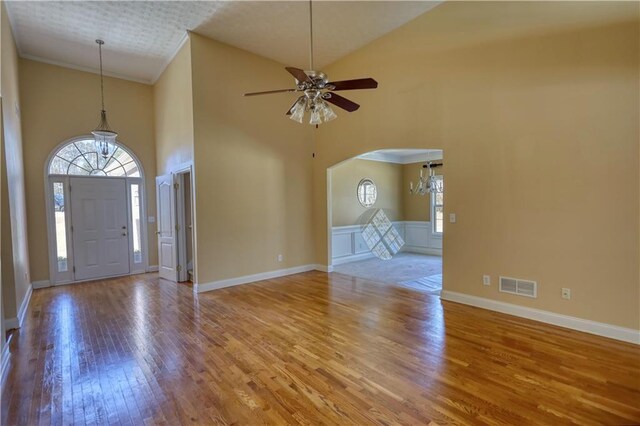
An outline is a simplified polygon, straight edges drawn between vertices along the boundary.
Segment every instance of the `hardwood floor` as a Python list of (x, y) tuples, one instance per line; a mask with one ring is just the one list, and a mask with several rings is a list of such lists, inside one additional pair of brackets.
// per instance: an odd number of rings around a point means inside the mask
[(332, 424), (552, 424), (640, 424), (640, 347), (440, 300), (437, 296), (336, 274), (307, 273), (194, 295), (188, 286), (169, 283), (152, 274), (34, 291), (24, 326), (11, 340), (11, 368), (2, 399), (1, 425), (63, 424)]

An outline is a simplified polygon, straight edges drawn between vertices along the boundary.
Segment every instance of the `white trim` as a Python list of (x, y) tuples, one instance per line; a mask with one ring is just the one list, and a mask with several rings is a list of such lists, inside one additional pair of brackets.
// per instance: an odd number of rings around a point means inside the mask
[(552, 312), (507, 303), (461, 293), (443, 290), (441, 294), (441, 299), (473, 306), (533, 320), (566, 328), (609, 338), (636, 344), (640, 344), (640, 330), (632, 329), (608, 324), (560, 314)]
[(429, 161), (442, 160), (443, 158), (443, 154), (441, 150), (427, 150), (423, 153), (404, 155), (383, 152), (386, 150), (381, 150), (368, 153), (355, 157), (357, 159), (390, 163), (407, 165), (405, 164), (422, 163)]
[(401, 250), (401, 252), (405, 252), (437, 256), (442, 256), (442, 249), (434, 248), (427, 248), (423, 247), (415, 246), (404, 245)]
[(32, 286), (33, 285), (29, 284), (28, 288), (20, 307), (18, 311), (18, 316), (17, 314), (19, 328), (20, 327), (21, 327), (24, 321), (24, 320), (32, 294)]
[(322, 272), (329, 273), (333, 272), (333, 266), (322, 265), (320, 264), (315, 264), (314, 266), (313, 264), (314, 270)]
[(21, 326), (19, 326), (19, 321), (17, 317), (12, 317), (14, 318), (7, 318), (4, 320), (5, 326), (5, 331), (8, 330), (17, 329)]
[(316, 270), (320, 265), (309, 264), (290, 268), (282, 269), (244, 276), (194, 285), (194, 292), (200, 293), (213, 290), (239, 285), (270, 279)]
[(189, 39), (189, 35), (188, 31), (185, 31), (177, 46), (173, 51), (171, 55), (164, 61), (159, 70), (155, 75), (150, 81), (153, 86), (162, 75), (168, 66), (175, 58), (185, 44)]
[[(442, 235), (433, 235), (430, 221), (392, 221), (393, 225), (405, 241), (405, 245), (401, 248), (401, 252), (408, 252), (429, 255), (442, 256)], [(375, 257), (368, 248), (364, 249), (357, 247), (358, 236), (362, 231), (362, 225), (345, 225), (333, 227), (331, 235), (332, 247), (331, 246), (332, 253), (335, 248), (339, 255), (331, 257), (331, 265), (339, 265)], [(425, 238), (416, 238), (414, 230), (423, 230), (426, 234)], [(338, 241), (335, 237), (342, 237), (342, 242)], [(407, 244), (408, 241), (414, 244)]]
[(332, 266), (336, 266), (348, 263), (364, 260), (376, 257), (373, 253), (369, 251), (369, 252), (358, 254), (349, 255), (335, 258), (332, 259)]
[(38, 280), (40, 281), (35, 281), (31, 283), (31, 285), (34, 290), (39, 289), (50, 287), (52, 286), (50, 280)]
[(156, 272), (160, 271), (159, 270), (159, 266), (157, 265), (149, 265), (146, 270), (147, 273)]
[[(92, 67), (88, 67), (66, 63), (67, 62), (58, 61), (34, 55), (19, 53), (20, 58), (21, 58), (52, 65), (75, 70), (100, 75), (100, 70)], [(154, 81), (147, 79), (126, 76), (122, 74), (105, 71), (102, 73), (108, 77), (135, 82), (147, 85), (153, 85)]]
[[(148, 236), (148, 222), (146, 178), (143, 164), (135, 152), (119, 139), (116, 140), (116, 146), (129, 154), (137, 165), (140, 177), (116, 176), (118, 177), (102, 176), (70, 175), (50, 175), (49, 170), (51, 162), (59, 150), (68, 145), (77, 141), (93, 139), (93, 135), (81, 135), (67, 139), (59, 144), (50, 152), (44, 165), (45, 201), (47, 220), (47, 233), (50, 285), (68, 284), (77, 282), (92, 281), (100, 278), (93, 278), (86, 280), (75, 280), (73, 245), (71, 227), (72, 222), (70, 214), (71, 198), (69, 187), (72, 179), (82, 178), (87, 179), (124, 179), (126, 188), (127, 218), (129, 231), (133, 230), (132, 223), (132, 207), (130, 185), (135, 184), (139, 185), (140, 203), (140, 234), (143, 254), (142, 263), (134, 263), (133, 239), (132, 232), (128, 232), (129, 252), (129, 275), (137, 274), (146, 271), (149, 259)], [(57, 267), (55, 223), (55, 213), (53, 209), (52, 182), (61, 182), (64, 186), (67, 249), (68, 259), (67, 272), (58, 272)]]
[(1, 363), (0, 370), (0, 395), (3, 392), (6, 379), (8, 375), (9, 367), (9, 362), (11, 354), (10, 351), (10, 343), (12, 339), (11, 338), (5, 342), (4, 347), (2, 351), (0, 363)]
[[(177, 255), (177, 266), (181, 266), (181, 270), (177, 272), (177, 282), (183, 282), (188, 280), (187, 241), (186, 234), (187, 230), (187, 226), (185, 194), (185, 175), (188, 174), (190, 185), (189, 201), (191, 202), (190, 211), (193, 212), (193, 195), (192, 172), (193, 167), (192, 164), (188, 164), (173, 173), (178, 185), (176, 192), (176, 222), (177, 228), (176, 233)], [(191, 217), (189, 222), (194, 223)], [(192, 259), (192, 263), (195, 264), (195, 259)], [(192, 231), (193, 236), (193, 226)]]

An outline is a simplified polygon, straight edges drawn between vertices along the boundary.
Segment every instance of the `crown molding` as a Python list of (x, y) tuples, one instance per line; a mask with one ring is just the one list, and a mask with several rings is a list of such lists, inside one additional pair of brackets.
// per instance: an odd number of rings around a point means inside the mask
[[(27, 54), (19, 54), (21, 58), (44, 63), (56, 66), (67, 68), (99, 75), (100, 73), (99, 69), (95, 69), (90, 67), (85, 67), (40, 57), (38, 56)], [(153, 84), (151, 80), (141, 79), (115, 73), (104, 71), (104, 76), (130, 81), (147, 85), (151, 85)]]
[(178, 44), (171, 54), (163, 63), (159, 70), (150, 81), (150, 84), (154, 85), (164, 72), (168, 66), (175, 58), (189, 39), (189, 31), (185, 31)]
[(408, 155), (393, 154), (382, 152), (375, 152), (363, 154), (354, 158), (365, 160), (401, 164), (410, 164), (443, 159), (442, 151), (433, 151)]

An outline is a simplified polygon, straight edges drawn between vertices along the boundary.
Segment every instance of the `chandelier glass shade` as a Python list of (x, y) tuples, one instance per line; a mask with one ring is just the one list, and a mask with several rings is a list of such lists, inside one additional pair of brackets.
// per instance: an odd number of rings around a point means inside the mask
[(102, 106), (100, 114), (100, 120), (98, 125), (91, 133), (93, 134), (97, 152), (105, 159), (109, 157), (111, 148), (114, 146), (118, 134), (110, 128), (107, 118), (106, 111), (104, 105), (104, 90), (103, 73), (101, 48), (104, 43), (102, 40), (95, 40), (99, 47), (100, 69), (101, 104)]
[(317, 92), (315, 93), (307, 93), (299, 98), (290, 111), (290, 119), (299, 123), (303, 123), (305, 113), (309, 111), (310, 115), (309, 125), (318, 125), (324, 122), (327, 122), (337, 118), (337, 115), (317, 91), (309, 90), (309, 92)]
[[(420, 169), (420, 174), (419, 179), (416, 185), (412, 182), (410, 182), (410, 194), (415, 194), (423, 196), (433, 193), (441, 193), (444, 191), (443, 180), (435, 176), (434, 172), (431, 166), (432, 163), (429, 162)], [(428, 173), (426, 175), (423, 171), (424, 167), (428, 169)]]

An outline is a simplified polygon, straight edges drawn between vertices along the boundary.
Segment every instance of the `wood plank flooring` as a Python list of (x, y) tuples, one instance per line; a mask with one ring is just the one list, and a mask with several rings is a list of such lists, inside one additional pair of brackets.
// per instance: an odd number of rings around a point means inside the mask
[(424, 292), (333, 274), (312, 272), (194, 295), (188, 286), (169, 283), (151, 274), (34, 291), (24, 326), (11, 341), (11, 368), (2, 399), (1, 425), (78, 424), (231, 424), (246, 425), (269, 424), (411, 424), (510, 424), (640, 424), (640, 347), (449, 302)]

